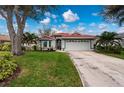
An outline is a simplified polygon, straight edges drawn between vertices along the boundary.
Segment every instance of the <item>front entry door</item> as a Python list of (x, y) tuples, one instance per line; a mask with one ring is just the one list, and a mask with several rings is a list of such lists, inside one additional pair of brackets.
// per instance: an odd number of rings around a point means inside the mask
[(58, 39), (56, 41), (56, 48), (60, 50), (61, 50), (61, 41), (62, 40)]

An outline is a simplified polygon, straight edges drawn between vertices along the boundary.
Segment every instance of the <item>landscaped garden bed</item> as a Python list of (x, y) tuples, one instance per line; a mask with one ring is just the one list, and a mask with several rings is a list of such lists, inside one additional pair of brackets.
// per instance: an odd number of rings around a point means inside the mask
[(17, 65), (15, 60), (13, 60), (12, 55), (8, 52), (7, 52), (3, 51), (5, 52), (0, 52), (0, 86), (3, 86), (8, 85), (6, 84), (17, 76), (17, 73), (21, 72), (20, 71), (18, 66)]

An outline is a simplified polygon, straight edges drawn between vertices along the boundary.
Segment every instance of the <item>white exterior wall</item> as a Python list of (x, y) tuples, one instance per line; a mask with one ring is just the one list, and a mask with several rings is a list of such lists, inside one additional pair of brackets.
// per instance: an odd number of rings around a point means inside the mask
[(56, 42), (57, 41), (53, 40), (51, 42), (51, 47), (56, 48)]
[[(86, 40), (85, 42), (83, 41), (79, 42), (75, 41), (68, 42), (70, 41), (67, 42), (66, 40), (61, 40), (61, 50), (65, 51), (74, 50), (93, 50), (95, 41), (93, 40)], [(56, 40), (52, 40), (51, 43), (51, 48), (52, 46), (55, 50), (56, 48)], [(39, 42), (41, 43), (41, 46), (43, 49), (44, 41)], [(49, 48), (49, 41), (47, 41), (47, 48)], [(87, 41), (87, 42), (86, 43), (86, 41)]]
[(43, 48), (44, 41), (41, 41), (41, 48)]
[(47, 48), (49, 48), (49, 41), (47, 41)]
[(61, 50), (64, 50), (65, 46), (65, 40), (61, 40)]
[(91, 48), (94, 49), (95, 40), (91, 40)]

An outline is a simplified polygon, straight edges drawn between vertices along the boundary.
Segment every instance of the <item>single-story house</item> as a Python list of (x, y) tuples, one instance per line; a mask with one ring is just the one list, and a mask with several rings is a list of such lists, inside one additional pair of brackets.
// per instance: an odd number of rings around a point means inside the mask
[(8, 42), (6, 43), (10, 42), (10, 37), (7, 35), (0, 35), (0, 44), (4, 43)]
[(94, 46), (94, 41), (96, 37), (92, 35), (86, 35), (75, 32), (76, 33), (69, 34), (71, 33), (57, 33), (53, 35), (49, 36), (45, 35), (40, 38), (39, 41), (39, 42), (41, 49), (47, 49), (52, 48), (56, 50), (61, 50), (65, 51), (74, 50), (93, 50)]

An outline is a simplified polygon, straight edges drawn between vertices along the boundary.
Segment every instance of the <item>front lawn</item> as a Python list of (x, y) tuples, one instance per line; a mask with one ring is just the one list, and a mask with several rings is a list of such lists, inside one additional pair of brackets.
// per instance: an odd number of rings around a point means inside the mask
[(77, 72), (77, 71), (74, 66), (69, 57), (66, 53), (54, 52), (27, 52), (25, 55), (17, 57), (14, 57), (14, 58), (17, 62), (21, 69), (21, 73), (19, 75), (16, 79), (12, 80), (8, 86), (21, 87), (50, 87), (48, 86), (55, 87), (53, 86), (57, 87), (62, 86), (62, 87), (67, 86), (76, 86), (74, 87), (82, 86), (81, 81)]

